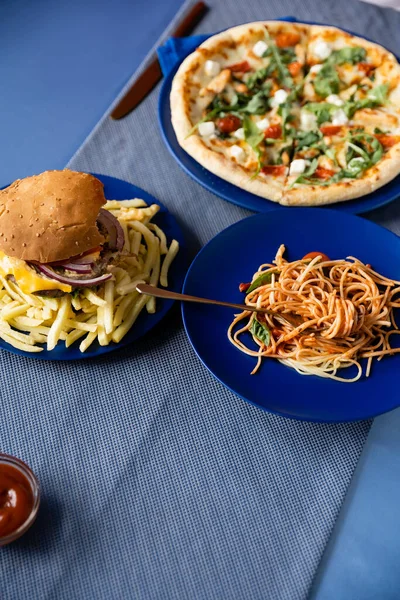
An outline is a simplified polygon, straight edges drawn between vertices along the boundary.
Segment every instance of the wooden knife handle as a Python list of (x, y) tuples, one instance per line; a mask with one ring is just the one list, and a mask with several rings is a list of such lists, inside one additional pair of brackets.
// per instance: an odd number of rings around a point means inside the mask
[[(162, 73), (156, 54), (151, 62), (145, 70), (135, 81), (118, 104), (113, 110), (110, 116), (114, 119), (121, 119), (131, 112), (148, 94), (162, 77)], [(172, 37), (182, 37), (190, 34), (208, 9), (208, 7), (204, 2), (200, 1), (193, 5), (193, 6), (183, 18), (172, 33)]]
[(178, 24), (176, 28), (172, 33), (172, 37), (180, 37), (187, 36), (196, 26), (202, 18), (207, 11), (208, 7), (204, 2), (200, 1), (193, 5), (193, 6), (185, 16), (182, 21)]

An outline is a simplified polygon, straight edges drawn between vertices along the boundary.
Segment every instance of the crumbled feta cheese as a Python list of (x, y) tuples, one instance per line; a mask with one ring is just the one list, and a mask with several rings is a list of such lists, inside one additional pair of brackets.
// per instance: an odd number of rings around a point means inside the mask
[(302, 110), (300, 114), (300, 119), (301, 129), (305, 131), (310, 131), (316, 129), (317, 129), (317, 122), (316, 115), (315, 115), (308, 111), (304, 110)]
[(253, 46), (253, 52), (256, 56), (261, 57), (263, 57), (262, 56), (268, 48), (268, 46), (264, 41), (260, 40)]
[(242, 160), (244, 158), (245, 154), (244, 150), (239, 146), (238, 145), (234, 145), (230, 147), (229, 150), (230, 155), (238, 161)]
[(240, 140), (244, 140), (245, 139), (244, 130), (243, 128), (240, 128), (233, 132), (233, 136)]
[(316, 73), (320, 72), (323, 66), (324, 65), (318, 64), (314, 65), (310, 68), (310, 73)]
[(207, 60), (205, 63), (204, 70), (205, 70), (205, 74), (212, 77), (216, 76), (220, 73), (221, 69), (221, 67), (219, 63), (215, 61), (211, 60)]
[(306, 160), (302, 159), (296, 159), (291, 162), (289, 173), (289, 175), (297, 176), (305, 172), (306, 166)]
[(207, 137), (212, 135), (215, 131), (215, 126), (214, 122), (210, 121), (206, 121), (204, 122), (199, 124), (198, 128), (199, 134), (203, 137)]
[(266, 118), (264, 118), (262, 119), (256, 123), (257, 128), (261, 131), (263, 131), (269, 127), (270, 123), (268, 119)]
[(339, 107), (344, 105), (344, 101), (337, 95), (335, 94), (331, 94), (326, 98), (326, 102), (333, 104)]
[(320, 59), (323, 60), (327, 59), (330, 55), (332, 51), (332, 49), (328, 43), (322, 40), (319, 40), (315, 43), (313, 51), (315, 55), (316, 56)]
[(332, 113), (332, 124), (335, 125), (346, 125), (349, 121), (347, 116), (343, 109), (338, 109)]
[(276, 107), (285, 102), (288, 96), (288, 92), (286, 90), (282, 89), (278, 89), (271, 100), (271, 106)]

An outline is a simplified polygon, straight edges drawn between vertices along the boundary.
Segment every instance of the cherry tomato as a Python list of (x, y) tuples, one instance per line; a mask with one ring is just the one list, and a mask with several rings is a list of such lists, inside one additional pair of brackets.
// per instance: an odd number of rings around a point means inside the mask
[(276, 139), (280, 139), (282, 136), (282, 129), (280, 124), (273, 124), (275, 125), (270, 125), (264, 132), (264, 136), (265, 138)]
[(323, 262), (330, 261), (329, 257), (325, 254), (321, 252), (309, 252), (304, 256), (302, 260), (311, 259), (313, 259), (317, 257), (317, 256), (321, 256), (321, 259)]
[(217, 119), (216, 124), (218, 129), (223, 133), (231, 133), (235, 131), (241, 127), (241, 120), (236, 116), (230, 114), (226, 116)]

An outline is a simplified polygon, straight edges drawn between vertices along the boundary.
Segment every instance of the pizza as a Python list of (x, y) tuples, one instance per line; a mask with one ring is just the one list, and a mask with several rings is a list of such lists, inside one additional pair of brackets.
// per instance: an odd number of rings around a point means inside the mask
[(322, 205), (356, 198), (371, 192), (387, 183), (400, 173), (400, 66), (393, 54), (379, 45), (333, 27), (272, 21), (252, 23), (235, 27), (209, 38), (183, 61), (173, 81), (171, 95), (171, 119), (179, 144), (205, 168), (222, 178), (252, 193), (284, 205)]

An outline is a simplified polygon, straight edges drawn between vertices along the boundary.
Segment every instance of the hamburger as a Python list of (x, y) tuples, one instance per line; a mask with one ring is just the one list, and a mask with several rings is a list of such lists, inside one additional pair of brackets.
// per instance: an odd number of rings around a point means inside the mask
[(59, 296), (81, 288), (98, 286), (112, 277), (109, 268), (118, 258), (124, 246), (124, 233), (117, 219), (108, 211), (102, 208), (106, 202), (102, 183), (93, 175), (67, 170), (49, 171), (17, 181), (0, 191), (0, 275), (13, 281), (23, 293), (40, 295)]

